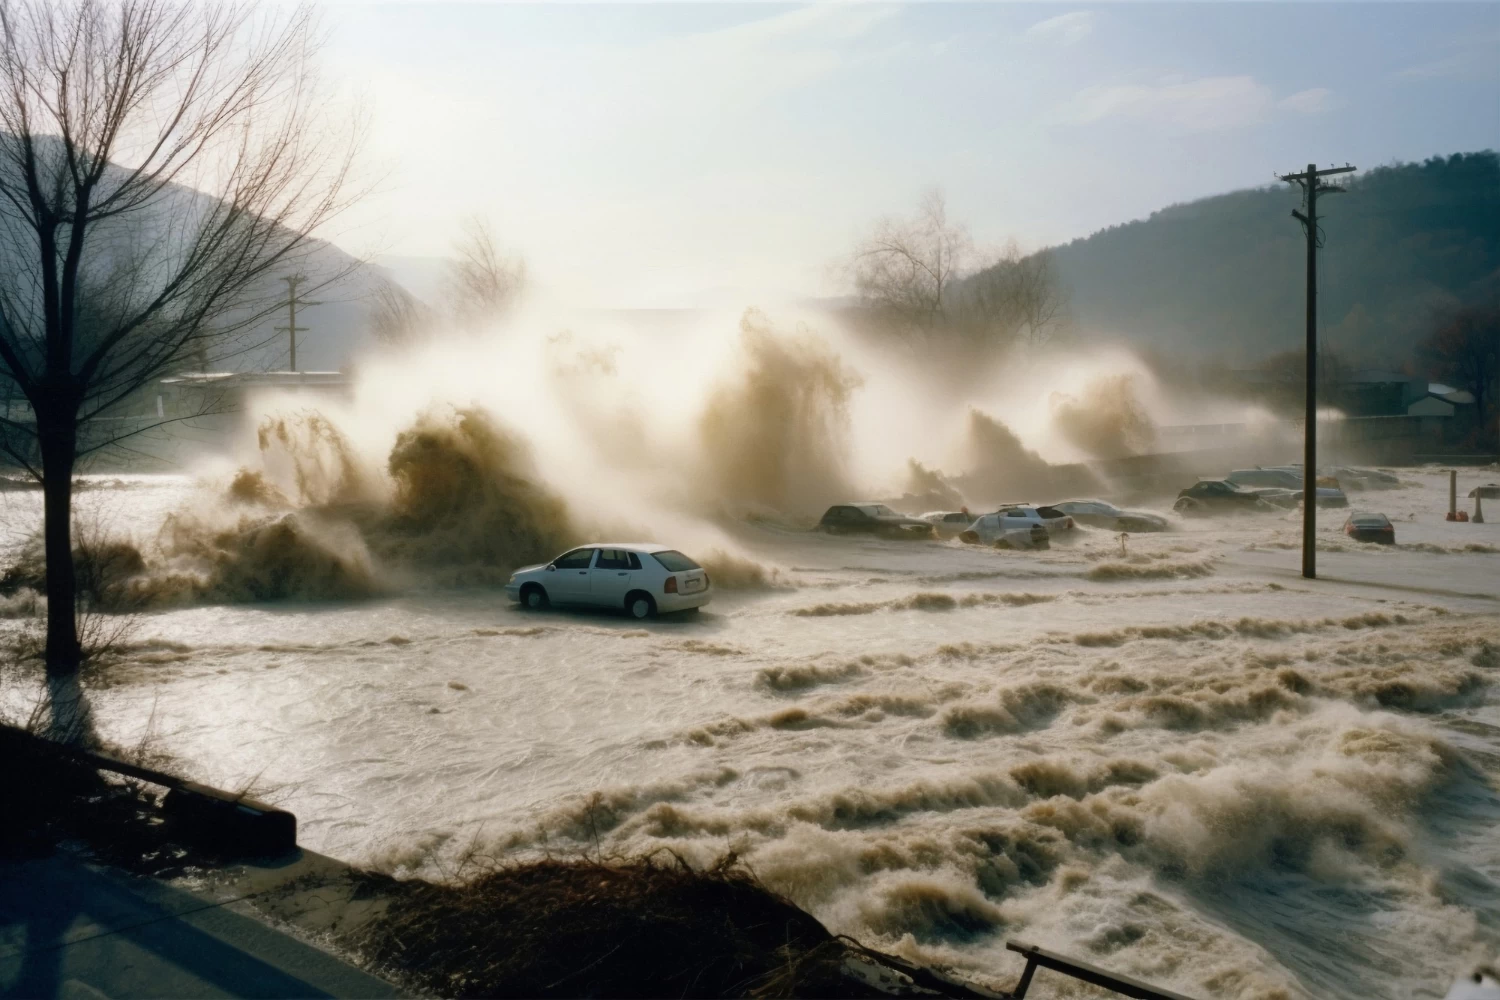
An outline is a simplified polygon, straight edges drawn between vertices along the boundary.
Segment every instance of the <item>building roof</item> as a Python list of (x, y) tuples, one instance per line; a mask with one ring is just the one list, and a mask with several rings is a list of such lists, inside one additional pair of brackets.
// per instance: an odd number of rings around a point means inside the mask
[(1436, 397), (1452, 404), (1465, 405), (1475, 403), (1475, 398), (1472, 393), (1466, 390), (1457, 389), (1440, 383), (1429, 383), (1427, 387), (1429, 395)]

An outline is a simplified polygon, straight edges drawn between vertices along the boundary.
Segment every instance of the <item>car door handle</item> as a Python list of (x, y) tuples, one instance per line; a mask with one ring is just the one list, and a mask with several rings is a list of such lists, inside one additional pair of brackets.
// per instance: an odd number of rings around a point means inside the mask
[(625, 572), (618, 572), (617, 575), (623, 577), (629, 575)]

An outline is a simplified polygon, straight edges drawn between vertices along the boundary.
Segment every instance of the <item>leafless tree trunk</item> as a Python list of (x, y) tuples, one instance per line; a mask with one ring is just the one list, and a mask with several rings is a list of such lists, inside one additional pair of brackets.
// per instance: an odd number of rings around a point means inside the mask
[(338, 135), (317, 127), (325, 110), (309, 60), (317, 44), (308, 8), (284, 12), (249, 5), (142, 0), (0, 0), (0, 376), (13, 382), (30, 404), (30, 419), (7, 418), (0, 448), (44, 483), (48, 614), (45, 658), (49, 676), (70, 677), (80, 664), (71, 527), (73, 472), (78, 458), (120, 436), (98, 420), (182, 361), (201, 352), (219, 358), (254, 347), (261, 320), (281, 306), (277, 276), (310, 250), (310, 231), (331, 219), (349, 200), (348, 180), (360, 125)]

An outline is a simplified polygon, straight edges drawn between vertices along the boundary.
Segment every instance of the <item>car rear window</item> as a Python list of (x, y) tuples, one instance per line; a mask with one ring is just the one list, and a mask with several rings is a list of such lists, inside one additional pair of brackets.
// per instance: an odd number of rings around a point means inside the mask
[(700, 565), (678, 551), (671, 550), (650, 553), (652, 557), (666, 569), (670, 572), (676, 572), (699, 569)]

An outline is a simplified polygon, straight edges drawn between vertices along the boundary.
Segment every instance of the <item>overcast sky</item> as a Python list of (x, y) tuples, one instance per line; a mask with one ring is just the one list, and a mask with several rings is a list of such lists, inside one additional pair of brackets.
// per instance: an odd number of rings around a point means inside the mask
[(374, 121), (369, 163), (383, 178), (377, 192), (341, 224), (340, 243), (410, 255), (443, 254), (465, 215), (485, 216), (546, 288), (592, 306), (673, 306), (750, 296), (833, 294), (841, 290), (832, 264), (876, 217), (910, 211), (926, 188), (938, 186), (980, 244), (1038, 246), (1068, 240), (1177, 202), (1265, 182), (1311, 161), (1373, 165), (1500, 146), (1500, 4), (1311, 3), (1035, 5), (991, 4), (752, 4), (554, 5), (335, 3), (326, 6), (326, 71), (367, 98)]

